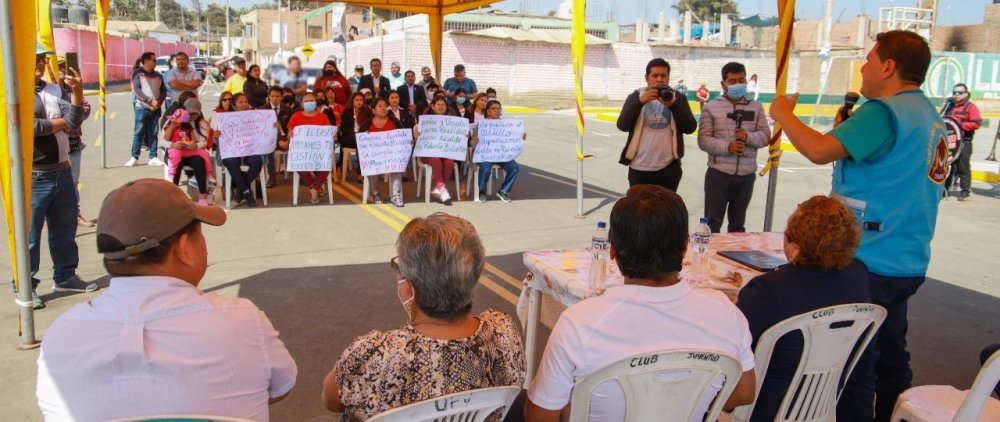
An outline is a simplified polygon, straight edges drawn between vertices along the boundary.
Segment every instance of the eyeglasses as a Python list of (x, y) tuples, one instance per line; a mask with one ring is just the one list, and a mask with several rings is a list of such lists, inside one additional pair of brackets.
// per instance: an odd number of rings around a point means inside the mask
[(221, 100), (222, 102), (226, 102), (231, 101), (231, 98), (222, 98)]
[(952, 94), (955, 95), (961, 95), (967, 93), (966, 91), (953, 91)]
[(395, 256), (390, 259), (389, 263), (391, 268), (398, 273), (399, 273), (400, 270), (398, 262), (398, 256)]

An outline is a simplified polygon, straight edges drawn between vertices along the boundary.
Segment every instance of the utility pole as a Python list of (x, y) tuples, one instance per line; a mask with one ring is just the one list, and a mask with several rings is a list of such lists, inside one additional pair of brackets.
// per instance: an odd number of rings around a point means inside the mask
[(158, 22), (161, 22), (160, 17), (160, 4), (159, 0), (154, 0), (154, 20)]
[(285, 36), (284, 30), (283, 15), (281, 3), (281, 0), (277, 0), (278, 10), (278, 24), (279, 22), (278, 31), (278, 36), (279, 40), (278, 45), (278, 53), (279, 57), (283, 57), (283, 45)]
[(230, 36), (230, 18), (229, 13), (230, 9), (229, 4), (229, 0), (226, 0), (225, 5), (225, 18), (226, 24), (225, 28), (226, 34), (225, 33), (226, 39), (226, 50), (225, 55), (230, 55), (232, 51), (231, 41)]
[(196, 48), (196, 52), (200, 51), (201, 41), (201, 30), (202, 32), (200, 16), (201, 17), (200, 0), (192, 0), (192, 4), (195, 10), (195, 32)]

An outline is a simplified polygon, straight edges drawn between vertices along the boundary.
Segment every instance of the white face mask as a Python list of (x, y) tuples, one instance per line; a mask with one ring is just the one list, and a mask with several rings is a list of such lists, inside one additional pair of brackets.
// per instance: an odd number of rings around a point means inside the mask
[[(415, 300), (415, 295), (410, 297), (409, 299), (404, 300), (401, 295), (397, 287), (397, 296), (408, 318), (408, 323), (412, 323), (412, 316), (410, 313), (409, 305)], [(407, 281), (406, 279), (402, 279), (397, 281), (398, 285), (400, 285)]]

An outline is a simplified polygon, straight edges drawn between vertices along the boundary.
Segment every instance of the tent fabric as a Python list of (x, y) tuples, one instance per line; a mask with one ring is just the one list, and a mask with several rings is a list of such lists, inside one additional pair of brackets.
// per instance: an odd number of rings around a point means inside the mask
[(299, 22), (304, 22), (309, 20), (317, 16), (331, 12), (335, 6), (339, 5), (339, 3), (331, 3), (327, 5), (320, 8), (315, 9), (307, 13), (299, 19)]
[[(508, 39), (521, 42), (539, 42), (561, 44), (571, 44), (573, 36), (572, 30), (566, 29), (543, 29), (533, 28), (529, 30), (501, 27), (493, 27), (485, 29), (460, 33), (458, 32), (452, 32), (453, 36), (457, 34), (500, 39)], [(611, 44), (610, 41), (605, 40), (595, 36), (586, 34), (586, 45), (602, 45)]]
[(777, 17), (769, 16), (766, 17), (759, 14), (756, 14), (751, 16), (743, 18), (738, 19), (739, 24), (748, 26), (753, 27), (770, 27), (777, 26), (781, 23)]

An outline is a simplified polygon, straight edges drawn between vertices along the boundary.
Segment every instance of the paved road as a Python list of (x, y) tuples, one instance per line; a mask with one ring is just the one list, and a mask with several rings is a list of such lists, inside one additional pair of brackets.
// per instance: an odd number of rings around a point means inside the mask
[[(462, 215), (475, 224), (485, 244), (490, 265), (477, 292), (477, 309), (494, 308), (512, 313), (519, 290), (518, 280), (526, 273), (519, 254), (526, 250), (585, 246), (596, 221), (606, 219), (614, 200), (626, 190), (625, 168), (616, 163), (625, 136), (609, 123), (588, 119), (584, 150), (596, 157), (585, 162), (585, 219), (576, 219), (574, 129), (572, 113), (552, 113), (511, 116), (525, 119), (529, 140), (521, 160), (522, 171), (510, 204), (494, 201), (484, 204), (457, 201), (453, 207), (417, 202), (413, 182), (405, 184), (406, 208), (358, 205), (359, 184), (337, 185), (334, 205), (291, 205), (291, 181), (280, 180), (268, 207), (232, 209), (226, 226), (207, 229), (210, 268), (201, 287), (224, 295), (250, 298), (270, 316), (299, 365), (299, 383), (289, 398), (273, 407), (274, 420), (306, 420), (324, 413), (318, 401), (322, 378), (351, 339), (373, 329), (390, 329), (406, 322), (394, 292), (394, 281), (387, 262), (393, 254), (395, 237), (407, 219), (441, 211)], [(918, 384), (945, 383), (967, 388), (977, 372), (976, 356), (984, 343), (1000, 341), (1000, 286), (996, 284), (994, 242), (1000, 230), (1000, 219), (988, 185), (977, 184), (974, 202), (943, 202), (928, 281), (912, 302), (912, 327), (910, 335)], [(114, 94), (109, 101), (108, 169), (100, 169), (100, 148), (94, 144), (98, 125), (91, 119), (84, 128), (90, 147), (85, 151), (82, 194), (84, 214), (95, 218), (104, 194), (126, 181), (141, 177), (159, 177), (163, 169), (145, 166), (125, 168), (132, 133), (132, 117), (127, 94)], [(39, 420), (34, 394), (36, 351), (16, 352), (16, 308), (11, 304), (0, 308), (0, 318), (6, 322), (0, 354), (0, 368), (6, 388), (0, 420)], [(796, 154), (786, 154), (780, 174), (774, 227), (779, 230), (796, 204), (812, 195), (829, 193), (830, 166), (812, 166)], [(706, 158), (689, 136), (680, 193), (686, 200), (693, 223), (703, 211), (703, 179)], [(107, 278), (94, 244), (94, 229), (80, 230), (81, 276), (107, 284)], [(39, 337), (58, 314), (91, 296), (47, 294), (49, 308), (35, 313)], [(750, 230), (762, 230), (766, 180), (759, 179), (748, 217)], [(40, 274), (45, 292), (51, 287), (51, 276), (46, 269)], [(9, 260), (0, 258), (0, 270), (10, 273)], [(212, 108), (218, 97), (204, 98), (205, 109)], [(43, 252), (42, 269), (52, 266)]]

